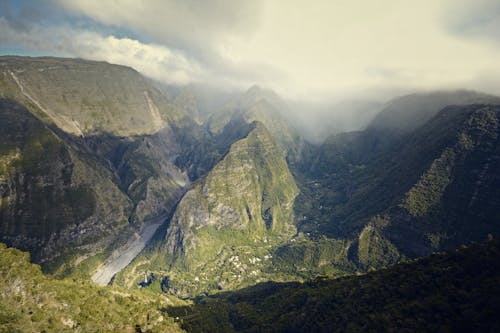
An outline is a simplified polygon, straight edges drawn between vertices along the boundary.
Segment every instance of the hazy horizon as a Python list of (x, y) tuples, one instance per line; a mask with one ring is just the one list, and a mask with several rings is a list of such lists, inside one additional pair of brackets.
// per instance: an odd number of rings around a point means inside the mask
[(254, 84), (274, 90), (287, 99), (321, 103), (350, 99), (354, 96), (369, 100), (375, 98), (380, 100), (416, 91), (467, 89), (494, 94), (500, 94), (500, 69), (497, 63), (500, 53), (500, 3), (493, 0), (467, 1), (423, 1), (411, 4), (393, 0), (376, 2), (356, 1), (316, 1), (312, 3), (301, 1), (264, 1), (238, 2), (218, 0), (200, 2), (190, 1), (126, 1), (116, 2), (51, 0), (46, 2), (2, 0), (0, 4), (0, 54), (62, 56), (104, 61), (131, 66), (147, 76), (167, 84), (184, 85), (194, 83), (241, 90)]

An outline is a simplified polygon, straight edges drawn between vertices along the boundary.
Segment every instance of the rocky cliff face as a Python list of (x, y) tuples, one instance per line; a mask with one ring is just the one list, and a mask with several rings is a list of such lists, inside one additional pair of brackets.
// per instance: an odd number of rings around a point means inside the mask
[(185, 128), (194, 128), (192, 121), (178, 110), (136, 71), (126, 67), (81, 60), (46, 58), (0, 57), (0, 90), (2, 119), (1, 230), (1, 240), (31, 252), (35, 260), (51, 271), (60, 270), (63, 266), (79, 264), (98, 254), (99, 261), (136, 230), (142, 227), (144, 221), (159, 215), (168, 215), (180, 198), (188, 181), (187, 175), (174, 164), (182, 145), (179, 134), (187, 135)]
[(103, 247), (107, 246), (104, 242), (114, 238), (127, 226), (132, 204), (129, 199), (112, 180), (113, 176), (109, 171), (101, 167), (97, 161), (86, 158), (70, 147), (45, 125), (31, 114), (27, 109), (15, 102), (7, 100), (0, 100), (0, 112), (2, 120), (0, 130), (2, 134), (0, 172), (0, 210), (1, 240), (22, 249), (31, 250), (34, 261), (43, 262), (53, 259), (69, 249), (74, 252), (80, 247), (90, 246)]
[(499, 106), (471, 105), (445, 108), (421, 128), (406, 136), (401, 144), (391, 149), (385, 158), (378, 159), (371, 167), (369, 181), (353, 195), (344, 212), (347, 216), (344, 229), (356, 230), (365, 221), (355, 245), (356, 260), (365, 268), (395, 263), (403, 257), (415, 257), (424, 256), (472, 241), (482, 241), (490, 234), (495, 235), (500, 233), (498, 210), (492, 207), (498, 207), (499, 161), (499, 118), (500, 110)]
[(72, 59), (46, 58), (2, 57), (0, 61), (0, 71), (6, 80), (13, 82), (23, 96), (38, 107), (51, 121), (66, 132), (77, 136), (105, 132), (120, 136), (127, 136), (153, 133), (167, 126), (174, 119), (179, 116), (173, 109), (169, 107), (161, 94), (148, 83), (146, 79), (136, 71), (128, 67), (113, 65), (106, 63)]
[(297, 188), (284, 159), (283, 151), (278, 147), (262, 124), (254, 123), (254, 129), (243, 139), (232, 145), (228, 153), (209, 173), (203, 180), (187, 193), (178, 206), (166, 236), (167, 247), (170, 254), (175, 255), (181, 252), (185, 255), (197, 246), (196, 230), (205, 227), (219, 229), (228, 228), (258, 236), (268, 233), (283, 234), (289, 234), (292, 229), (292, 205), (297, 192)]
[(466, 105), (445, 108), (420, 127), (409, 133), (389, 130), (385, 132), (372, 127), (364, 131), (336, 135), (319, 147), (301, 186), (301, 195), (297, 198), (295, 207), (298, 217), (298, 229), (316, 239), (326, 235), (330, 238), (350, 242), (347, 258), (361, 269), (376, 268), (410, 258), (422, 256), (473, 241), (482, 241), (489, 234), (495, 235), (499, 233), (498, 214), (494, 207), (498, 205), (498, 133), (498, 105)]
[(261, 123), (253, 122), (249, 133), (243, 138), (231, 145), (229, 151), (212, 169), (208, 174), (197, 182), (184, 196), (178, 205), (162, 240), (152, 247), (130, 267), (123, 277), (125, 282), (135, 278), (134, 272), (141, 271), (144, 267), (159, 274), (169, 276), (169, 289), (180, 295), (193, 295), (198, 292), (248, 285), (262, 279), (268, 279), (273, 275), (271, 258), (273, 250), (277, 245), (290, 239), (295, 233), (293, 222), (293, 203), (298, 191), (295, 181), (288, 168), (284, 156), (284, 152)]

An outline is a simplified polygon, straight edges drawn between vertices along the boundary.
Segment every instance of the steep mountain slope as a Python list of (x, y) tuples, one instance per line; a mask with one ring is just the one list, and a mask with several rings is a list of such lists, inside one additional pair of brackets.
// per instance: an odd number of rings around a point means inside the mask
[(132, 204), (127, 196), (123, 194), (113, 180), (111, 172), (101, 167), (95, 159), (85, 158), (65, 144), (56, 134), (19, 104), (8, 100), (0, 100), (0, 112), (2, 120), (0, 127), (2, 135), (1, 148), (0, 181), (1, 187), (0, 212), (1, 240), (22, 249), (31, 250), (36, 262), (45, 262), (59, 256), (67, 250), (73, 253), (80, 247), (107, 247), (109, 242), (125, 231)]
[(2, 172), (1, 239), (10, 245), (31, 251), (36, 262), (43, 263), (45, 269), (62, 273), (72, 271), (74, 265), (94, 266), (136, 231), (145, 227), (144, 222), (161, 215), (167, 216), (176, 204), (189, 181), (187, 175), (174, 163), (183, 145), (182, 138), (198, 128), (193, 121), (178, 110), (140, 74), (130, 68), (103, 63), (71, 59), (11, 57), (0, 57), (0, 82), (1, 110), (4, 120), (1, 125), (4, 136), (2, 142)]
[(29, 255), (11, 248), (6, 248), (4, 244), (0, 244), (0, 277), (4, 284), (0, 293), (0, 332), (142, 332), (143, 329), (149, 332), (178, 332), (182, 331), (173, 320), (166, 315), (162, 309), (173, 302), (165, 298), (152, 297), (136, 291), (132, 291), (115, 288), (98, 288), (90, 283), (74, 280), (57, 280), (42, 274), (39, 266), (30, 264)]
[(34, 103), (55, 124), (66, 132), (75, 135), (86, 135), (94, 133), (106, 132), (119, 136), (126, 136), (142, 134), (151, 134), (165, 127), (182, 115), (166, 105), (165, 100), (160, 93), (149, 84), (147, 80), (136, 71), (128, 67), (113, 65), (107, 63), (73, 59), (51, 58), (0, 57), (0, 69), (4, 80), (8, 80), (10, 86), (14, 85), (24, 97)]
[[(406, 95), (389, 101), (368, 125), (365, 130), (330, 135), (323, 143), (306, 151), (307, 154), (298, 165), (297, 176), (300, 180), (301, 194), (297, 201), (296, 216), (306, 216), (298, 222), (301, 230), (315, 234), (326, 234), (331, 236), (335, 234), (336, 223), (329, 223), (333, 220), (340, 221), (356, 209), (360, 208), (364, 211), (370, 209), (374, 212), (379, 212), (390, 204), (379, 200), (393, 194), (387, 188), (378, 193), (381, 197), (373, 196), (374, 201), (365, 197), (353, 205), (347, 204), (362, 187), (366, 188), (373, 185), (372, 180), (377, 177), (373, 173), (383, 170), (379, 165), (391, 160), (395, 150), (406, 140), (408, 135), (417, 130), (436, 115), (440, 110), (449, 105), (463, 105), (482, 102), (489, 104), (500, 103), (499, 97), (468, 91), (441, 91)], [(366, 207), (360, 202), (365, 199)], [(427, 156), (421, 156), (423, 162)]]
[(221, 133), (226, 127), (238, 122), (244, 122), (249, 124), (254, 121), (258, 121), (264, 124), (274, 138), (282, 147), (286, 151), (287, 160), (293, 163), (299, 160), (304, 143), (300, 135), (293, 125), (291, 120), (287, 114), (287, 107), (285, 102), (272, 91), (260, 88), (259, 86), (254, 85), (240, 96), (228, 102), (226, 106), (212, 115), (207, 122), (208, 129), (215, 134)]
[[(222, 160), (182, 198), (169, 224), (164, 240), (160, 240), (143, 255), (136, 260), (136, 266), (132, 265), (124, 275), (122, 283), (129, 283), (145, 270), (152, 270), (170, 279), (165, 287), (178, 295), (193, 295), (201, 291), (232, 288), (253, 283), (257, 280), (268, 278), (272, 270), (270, 258), (273, 248), (279, 243), (289, 239), (296, 232), (293, 223), (293, 201), (297, 193), (297, 187), (284, 159), (284, 153), (261, 123), (255, 122), (251, 124), (251, 131), (242, 139), (233, 144)], [(120, 276), (116, 281), (120, 283)]]
[(381, 130), (395, 130), (408, 133), (416, 129), (424, 124), (434, 116), (442, 109), (447, 106), (454, 105), (483, 104), (500, 104), (500, 97), (465, 90), (449, 91), (422, 93), (407, 95), (391, 100), (375, 117), (367, 128), (373, 128)]
[(158, 88), (173, 100), (174, 105), (188, 115), (200, 125), (206, 124), (211, 115), (217, 110), (221, 110), (228, 101), (234, 99), (234, 96), (238, 93), (203, 85), (189, 84), (190, 85), (180, 87), (176, 86), (161, 86)]
[(500, 321), (497, 315), (497, 309), (500, 303), (500, 250), (498, 241), (491, 241), (485, 244), (477, 244), (444, 254), (439, 254), (412, 262), (398, 265), (361, 276), (355, 276), (333, 280), (319, 279), (303, 283), (280, 284), (271, 282), (234, 292), (224, 293), (198, 299), (195, 305), (188, 307), (169, 307), (168, 314), (181, 317), (182, 327), (189, 332), (344, 332), (430, 332), (443, 331), (492, 332), (500, 330)]
[[(488, 233), (496, 234), (500, 233), (498, 211), (493, 207), (498, 207), (499, 151), (498, 135), (500, 130), (498, 124), (499, 106), (470, 105), (445, 108), (422, 127), (387, 144), (383, 140), (368, 141), (383, 148), (376, 154), (365, 152), (371, 145), (349, 144), (345, 137), (330, 142), (318, 156), (320, 160), (316, 161), (317, 172), (309, 185), (297, 199), (296, 214), (304, 217), (299, 223), (299, 229), (316, 234), (325, 234), (338, 239), (356, 239), (350, 247), (349, 258), (361, 268), (378, 267), (409, 257), (420, 256), (475, 240), (484, 239)], [(358, 139), (359, 133), (346, 136)]]
[[(0, 67), (3, 77), (1, 94), (14, 99), (28, 106), (29, 110), (45, 121), (56, 126), (62, 138), (76, 149), (88, 154), (100, 157), (105, 167), (112, 165), (111, 172), (117, 172), (122, 181), (121, 185), (137, 206), (138, 214), (133, 218), (142, 222), (146, 217), (153, 217), (163, 210), (157, 201), (164, 201), (165, 194), (161, 195), (161, 188), (167, 193), (177, 191), (186, 182), (186, 178), (171, 160), (181, 150), (176, 135), (176, 130), (189, 124), (189, 119), (174, 107), (143, 77), (131, 68), (103, 63), (82, 60), (51, 58), (0, 57)], [(77, 140), (76, 136), (82, 136), (82, 140)]]
[[(259, 123), (254, 123), (253, 128), (246, 137), (232, 145), (230, 150), (223, 160), (216, 165), (202, 182), (187, 194), (181, 202), (171, 223), (167, 238), (167, 245), (172, 254), (177, 254), (180, 250), (184, 255), (189, 251), (186, 242), (195, 243), (192, 237), (193, 228), (214, 225), (221, 227), (227, 226), (234, 229), (251, 230), (255, 235), (267, 230), (273, 232), (280, 233), (288, 229), (291, 218), (291, 206), (297, 192), (296, 186), (283, 158), (283, 153), (276, 145), (265, 127)], [(195, 214), (189, 211), (194, 201), (206, 214)], [(188, 222), (187, 214), (193, 216), (195, 220)], [(179, 231), (182, 235), (180, 239)]]
[[(170, 100), (149, 81), (128, 67), (72, 59), (0, 57), (0, 229), (0, 241), (31, 252), (33, 260), (58, 276), (93, 276), (95, 281), (133, 287), (138, 283), (184, 297), (249, 286), (264, 281), (304, 281), (320, 274), (335, 277), (381, 267), (499, 234), (500, 178), (500, 106), (489, 105), (448, 106), (438, 113), (437, 108), (448, 101), (495, 100), (491, 96), (469, 93), (422, 95), (396, 100), (384, 113), (391, 119), (384, 128), (383, 115), (364, 131), (333, 135), (316, 149), (309, 149), (287, 118), (285, 104), (273, 93), (255, 86), (209, 117), (190, 93), (175, 93)], [(122, 272), (112, 276), (132, 260), (152, 236), (154, 241)], [(143, 283), (144, 272), (151, 278)], [(197, 116), (196, 122), (186, 112)]]
[[(391, 207), (383, 217), (384, 223), (380, 224), (381, 233), (404, 254), (411, 257), (426, 255), (434, 251), (451, 247), (473, 240), (483, 239), (490, 233), (497, 236), (500, 232), (500, 216), (498, 211), (500, 194), (500, 135), (500, 107), (474, 105), (463, 107), (450, 107), (445, 109), (424, 128), (421, 133), (416, 133), (414, 139), (427, 142), (421, 144), (431, 161), (410, 187), (406, 188), (403, 178), (412, 178), (408, 170), (418, 170), (417, 157), (421, 153), (408, 150), (412, 142), (410, 140), (401, 151), (398, 159), (405, 162), (398, 165), (399, 172), (392, 172), (393, 180), (399, 182), (400, 190), (406, 190), (402, 195), (391, 200)], [(433, 137), (440, 140), (435, 142), (425, 129), (432, 130)], [(389, 184), (386, 177), (382, 182), (383, 186)], [(441, 131), (441, 138), (436, 136), (437, 131)], [(392, 191), (396, 195), (400, 195), (398, 191)], [(378, 195), (372, 192), (370, 196)], [(377, 230), (378, 224), (374, 223)]]

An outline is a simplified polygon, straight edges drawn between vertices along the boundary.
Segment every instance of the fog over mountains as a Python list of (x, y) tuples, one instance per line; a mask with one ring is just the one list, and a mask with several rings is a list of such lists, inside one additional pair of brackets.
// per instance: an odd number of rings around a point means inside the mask
[(53, 0), (48, 2), (2, 1), (0, 5), (0, 273), (6, 287), (0, 293), (0, 332), (54, 331), (59, 332), (237, 332), (498, 331), (499, 278), (498, 241), (500, 234), (500, 104), (498, 29), (499, 8), (495, 1), (425, 1), (411, 6), (390, 0), (375, 5), (364, 2), (254, 2), (250, 3), (153, 1), (139, 3)]

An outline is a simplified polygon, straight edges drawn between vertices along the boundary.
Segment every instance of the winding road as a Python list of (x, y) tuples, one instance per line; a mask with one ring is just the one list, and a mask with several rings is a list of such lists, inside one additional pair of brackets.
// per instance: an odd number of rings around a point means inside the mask
[(124, 246), (114, 251), (112, 255), (100, 266), (91, 278), (96, 284), (103, 286), (108, 285), (115, 274), (119, 272), (127, 266), (144, 248), (154, 235), (156, 231), (166, 218), (166, 214), (145, 222), (145, 226), (140, 233), (135, 233)]

